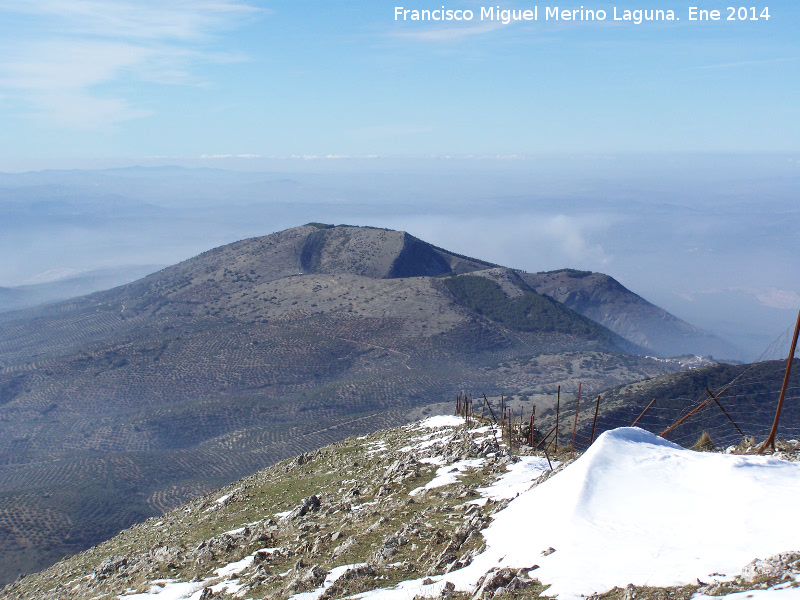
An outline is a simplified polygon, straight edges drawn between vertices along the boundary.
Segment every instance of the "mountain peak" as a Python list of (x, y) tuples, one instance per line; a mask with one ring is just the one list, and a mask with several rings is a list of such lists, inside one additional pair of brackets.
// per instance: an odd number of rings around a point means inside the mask
[[(313, 223), (219, 247), (132, 283), (67, 302), (0, 316), (0, 451), (14, 467), (14, 477), (0, 482), (0, 491), (14, 510), (9, 522), (33, 524), (0, 550), (0, 583), (109, 536), (124, 527), (290, 455), (405, 420), (406, 412), (451, 399), (457, 391), (466, 389), (521, 398), (579, 385), (587, 392), (675, 370), (680, 367), (627, 353), (640, 350), (599, 324), (532, 290), (519, 273), (439, 248), (399, 230)], [(32, 539), (42, 540), (34, 557), (27, 542)]]
[(378, 279), (390, 279), (425, 276), (433, 277), (450, 273), (464, 273), (496, 266), (487, 262), (450, 252), (423, 241), (406, 232), (376, 227), (326, 224), (313, 222), (268, 235), (251, 238), (213, 249), (165, 270), (165, 276), (171, 278), (177, 274), (227, 272), (263, 283), (287, 277), (307, 274), (354, 275)]

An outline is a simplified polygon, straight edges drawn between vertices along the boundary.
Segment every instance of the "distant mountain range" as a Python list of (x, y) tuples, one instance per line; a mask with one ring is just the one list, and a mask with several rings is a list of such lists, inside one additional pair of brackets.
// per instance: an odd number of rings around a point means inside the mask
[(549, 296), (581, 314), (601, 324), (632, 342), (650, 350), (658, 356), (674, 356), (686, 354), (710, 355), (720, 359), (729, 359), (739, 355), (740, 350), (728, 342), (708, 332), (703, 331), (656, 306), (626, 288), (613, 278), (605, 274), (571, 269), (563, 269), (550, 272), (520, 275), (522, 279), (538, 293)]
[(132, 266), (112, 267), (92, 270), (41, 283), (8, 287), (0, 287), (0, 312), (6, 312), (77, 297), (108, 289), (134, 281), (163, 268), (163, 265), (130, 265)]
[[(122, 528), (280, 460), (343, 438), (402, 422), (429, 404), (451, 401), (459, 391), (521, 397), (577, 388), (579, 380), (587, 393), (682, 369), (681, 362), (646, 358), (645, 354), (669, 354), (677, 338), (689, 349), (708, 338), (603, 276), (564, 276), (561, 285), (546, 287), (558, 274), (535, 276), (445, 251), (398, 230), (311, 224), (223, 246), (134, 282), (75, 299), (0, 315), (0, 582), (37, 569), (110, 536)], [(570, 293), (561, 302), (555, 290), (572, 284), (590, 299), (570, 306)], [(614, 293), (593, 293), (595, 288), (611, 285)], [(661, 329), (652, 326), (653, 314), (665, 321)], [(609, 326), (590, 317), (594, 314), (610, 319)]]

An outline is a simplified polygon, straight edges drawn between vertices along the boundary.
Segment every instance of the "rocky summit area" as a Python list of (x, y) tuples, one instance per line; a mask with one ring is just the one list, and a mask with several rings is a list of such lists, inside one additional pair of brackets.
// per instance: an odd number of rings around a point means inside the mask
[[(21, 578), (3, 590), (4, 597), (13, 598), (172, 598), (217, 598), (230, 597), (287, 598), (324, 587), (320, 598), (337, 598), (395, 584), (405, 579), (438, 575), (467, 564), (483, 547), (480, 531), (489, 524), (492, 514), (506, 506), (509, 500), (484, 497), (478, 489), (506, 471), (507, 466), (521, 460), (500, 443), (499, 432), (489, 427), (437, 427), (438, 422), (453, 424), (454, 418), (436, 417), (428, 421), (342, 441), (314, 452), (301, 454), (192, 502), (168, 514), (134, 526), (106, 542), (37, 574)], [(542, 588), (524, 573), (500, 573), (484, 586), (487, 590), (505, 585)]]
[[(438, 415), (412, 424), (344, 440), (310, 453), (306, 452), (195, 500), (167, 514), (131, 527), (108, 541), (63, 561), (40, 573), (21, 577), (1, 590), (0, 597), (14, 599), (207, 600), (217, 598), (320, 600), (339, 598), (550, 598), (559, 581), (546, 566), (560, 553), (569, 559), (569, 546), (544, 546), (535, 534), (558, 516), (525, 508), (525, 498), (549, 485), (549, 494), (557, 504), (577, 505), (573, 514), (580, 515), (580, 497), (558, 497), (558, 481), (566, 485), (584, 471), (592, 473), (609, 469), (607, 455), (620, 452), (615, 444), (642, 444), (645, 452), (663, 451), (690, 461), (748, 460), (795, 477), (796, 463), (769, 457), (728, 456), (685, 450), (667, 442), (655, 442), (647, 432), (628, 428), (624, 434), (608, 434), (576, 460), (563, 449), (558, 455), (544, 454), (504, 434), (493, 423)], [(711, 573), (708, 580), (694, 578), (672, 586), (653, 586), (616, 581), (588, 596), (598, 599), (709, 598), (758, 589), (771, 595), (800, 585), (800, 553), (784, 552), (753, 560), (738, 573)], [(510, 542), (498, 549), (498, 531), (510, 517), (518, 524)], [(580, 479), (586, 496), (594, 493), (590, 478)], [(574, 523), (563, 521), (557, 527), (580, 534)], [(526, 511), (525, 520), (510, 514), (516, 505)], [(591, 566), (577, 562), (573, 565), (576, 575)], [(554, 596), (564, 599), (580, 595), (563, 590)], [(781, 458), (794, 458), (789, 450)]]

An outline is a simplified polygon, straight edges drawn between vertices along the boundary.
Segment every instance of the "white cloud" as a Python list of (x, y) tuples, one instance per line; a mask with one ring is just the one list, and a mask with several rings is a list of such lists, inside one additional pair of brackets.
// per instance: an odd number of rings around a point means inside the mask
[(773, 288), (766, 288), (755, 293), (756, 298), (765, 306), (773, 308), (783, 309), (787, 310), (800, 308), (800, 295), (792, 291)]
[(194, 74), (198, 65), (204, 63), (220, 63), (242, 60), (239, 56), (208, 50), (214, 35), (236, 24), (244, 16), (265, 12), (238, 0), (224, 0), (191, 2), (183, 0), (158, 2), (143, 0), (135, 3), (118, 0), (0, 0), (0, 18), (8, 14), (24, 15), (30, 27), (22, 27), (15, 37), (0, 41), (0, 94), (18, 99), (31, 108), (31, 117), (75, 129), (105, 129), (117, 123), (151, 114), (149, 110), (134, 105), (119, 92), (99, 92), (100, 88), (119, 82), (144, 81), (163, 84), (202, 85), (202, 80)]
[(230, 24), (237, 19), (263, 10), (237, 0), (192, 1), (182, 0), (140, 0), (133, 2), (117, 0), (0, 0), (0, 11), (23, 14), (43, 19), (45, 23), (56, 25), (59, 31), (73, 34), (118, 37), (130, 39), (168, 39), (187, 40), (204, 38), (217, 29)]
[(537, 234), (549, 240), (564, 253), (567, 257), (580, 262), (589, 261), (600, 264), (608, 264), (609, 258), (601, 245), (590, 243), (589, 238), (591, 230), (595, 229), (598, 224), (592, 223), (592, 219), (584, 217), (574, 217), (563, 215), (555, 215), (532, 225), (532, 230)]
[[(595, 270), (600, 270), (610, 263), (613, 258), (594, 238), (605, 231), (615, 221), (612, 216), (601, 214), (566, 215), (562, 214), (525, 214), (512, 216), (469, 216), (460, 214), (456, 207), (451, 214), (445, 217), (414, 217), (391, 219), (389, 226), (406, 230), (420, 238), (466, 255), (477, 257), (511, 267), (535, 271), (572, 267)], [(454, 238), (453, 231), (459, 234)]]
[(749, 287), (730, 287), (728, 288), (699, 290), (692, 293), (682, 294), (682, 297), (690, 301), (694, 301), (696, 295), (719, 295), (735, 293), (739, 293), (754, 298), (762, 305), (769, 308), (774, 308), (784, 310), (797, 310), (800, 306), (800, 294), (794, 291), (781, 289), (773, 287), (761, 287), (757, 288)]
[(770, 59), (756, 60), (740, 61), (696, 66), (693, 68), (702, 70), (715, 69), (723, 69), (756, 66), (761, 66), (786, 62), (797, 62), (800, 58), (800, 57), (780, 57)]
[(57, 96), (40, 95), (35, 97), (35, 105), (47, 119), (62, 126), (80, 130), (97, 130), (109, 128), (120, 122), (148, 116), (153, 112), (135, 107), (123, 99), (115, 98), (100, 98), (82, 92), (72, 93), (64, 91)]
[(101, 41), (65, 41), (33, 43), (18, 48), (15, 52), (8, 53), (3, 63), (3, 75), (0, 79), (0, 85), (8, 88), (32, 91), (73, 90), (83, 89), (116, 77), (121, 70), (134, 68), (146, 63), (153, 53), (150, 49), (132, 44)]
[(490, 33), (508, 26), (494, 21), (480, 25), (457, 27), (427, 29), (419, 31), (401, 32), (394, 33), (393, 36), (398, 38), (430, 42), (449, 43), (458, 42), (470, 37)]
[(201, 159), (218, 159), (239, 158), (250, 159), (259, 158), (263, 158), (263, 156), (258, 154), (205, 154), (200, 156)]

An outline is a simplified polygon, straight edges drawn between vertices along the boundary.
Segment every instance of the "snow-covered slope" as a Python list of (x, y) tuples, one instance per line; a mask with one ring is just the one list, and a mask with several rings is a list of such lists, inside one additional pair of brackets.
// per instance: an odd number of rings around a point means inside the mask
[(483, 532), (487, 547), (468, 567), (448, 574), (425, 586), (421, 580), (405, 582), (393, 590), (377, 590), (359, 597), (384, 600), (439, 595), (448, 581), (458, 590), (473, 592), (484, 575), (499, 568), (535, 568), (530, 575), (551, 586), (546, 592), (564, 600), (573, 599), (625, 585), (678, 586), (701, 580), (734, 578), (752, 558), (768, 556), (800, 547), (800, 519), (796, 518), (800, 484), (800, 465), (766, 457), (700, 453), (687, 450), (638, 428), (622, 428), (604, 433), (581, 458), (557, 475), (517, 497), (506, 508), (495, 515), (493, 523)]

